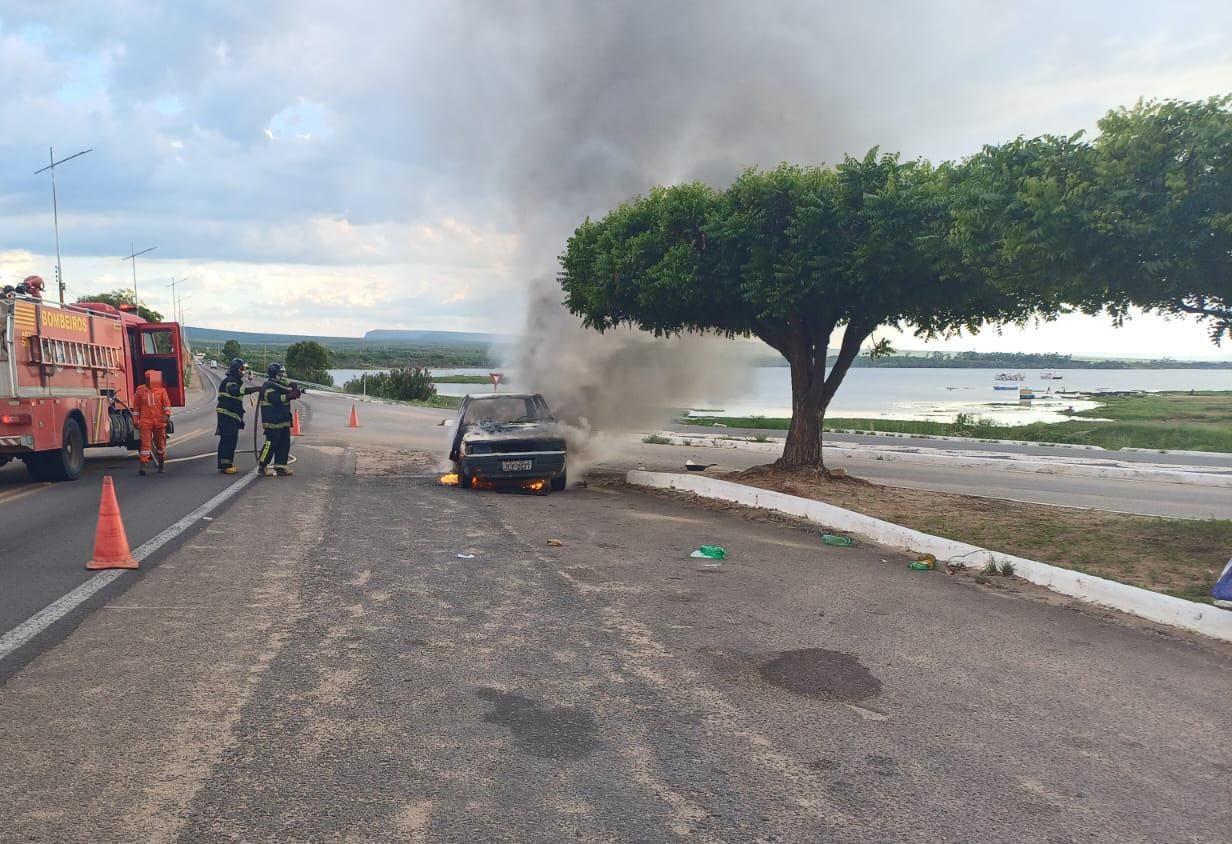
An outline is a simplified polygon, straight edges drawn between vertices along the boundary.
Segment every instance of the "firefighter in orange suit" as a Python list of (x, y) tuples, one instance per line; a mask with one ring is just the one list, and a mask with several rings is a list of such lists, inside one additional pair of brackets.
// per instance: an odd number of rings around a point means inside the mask
[(163, 386), (161, 373), (155, 370), (147, 370), (145, 383), (139, 386), (134, 397), (134, 408), (137, 412), (140, 437), (140, 464), (138, 474), (142, 476), (146, 475), (146, 466), (151, 457), (151, 444), (157, 457), (157, 473), (163, 473), (166, 460), (166, 441), (167, 423), (171, 413), (171, 403), (167, 392)]

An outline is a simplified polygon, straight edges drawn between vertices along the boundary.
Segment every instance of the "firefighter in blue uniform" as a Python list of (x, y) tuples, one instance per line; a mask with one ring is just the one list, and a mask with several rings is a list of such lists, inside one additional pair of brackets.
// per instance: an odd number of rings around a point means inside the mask
[(266, 441), (260, 451), (258, 473), (264, 476), (274, 475), (285, 476), (294, 474), (288, 465), (291, 440), (292, 412), (290, 402), (303, 394), (300, 388), (290, 384), (286, 370), (281, 363), (270, 363), (267, 369), (267, 379), (260, 389), (260, 413)]
[(216, 434), (219, 438), (217, 460), (218, 472), (235, 475), (238, 471), (234, 464), (234, 459), (239, 433), (245, 426), (243, 397), (258, 391), (258, 387), (245, 387), (244, 382), (245, 361), (235, 357), (230, 363), (228, 370), (218, 389)]

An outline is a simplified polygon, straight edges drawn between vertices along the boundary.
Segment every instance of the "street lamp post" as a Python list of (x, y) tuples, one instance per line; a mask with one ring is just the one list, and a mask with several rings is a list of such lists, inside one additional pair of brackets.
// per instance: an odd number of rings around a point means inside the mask
[(63, 278), (60, 243), (58, 231), (58, 204), (55, 177), (55, 168), (68, 161), (91, 152), (92, 148), (67, 157), (57, 162), (54, 158), (54, 149), (49, 146), (49, 165), (36, 171), (35, 176), (46, 171), (50, 172), (53, 201), (53, 224), (55, 233), (56, 255), (56, 278), (59, 294), (60, 305), (65, 305), (65, 293), (66, 285)]
[(126, 256), (121, 260), (132, 260), (132, 266), (133, 285), (134, 299), (134, 303), (139, 309), (140, 303), (137, 288), (136, 257), (148, 253), (158, 247), (150, 247), (139, 252), (135, 251), (135, 247), (130, 244), (130, 256)]

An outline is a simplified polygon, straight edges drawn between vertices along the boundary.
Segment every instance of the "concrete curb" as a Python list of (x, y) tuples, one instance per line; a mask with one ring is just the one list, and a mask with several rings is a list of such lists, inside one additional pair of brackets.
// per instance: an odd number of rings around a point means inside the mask
[(627, 473), (627, 482), (634, 485), (690, 492), (700, 496), (783, 513), (840, 530), (852, 532), (879, 544), (915, 553), (931, 553), (939, 560), (969, 568), (981, 569), (989, 562), (1012, 562), (1017, 576), (1058, 593), (1103, 607), (1128, 613), (1158, 623), (1205, 635), (1223, 641), (1232, 642), (1232, 612), (1100, 578), (1041, 562), (1001, 553), (932, 535), (822, 502), (712, 478), (635, 470)]
[[(1211, 472), (1098, 465), (1059, 461), (1051, 462), (1013, 456), (987, 457), (937, 453), (929, 454), (922, 451), (898, 451), (881, 449), (871, 446), (855, 446), (831, 444), (827, 446), (828, 452), (852, 459), (868, 458), (886, 461), (964, 468), (992, 468), (1029, 473), (1078, 476), (1105, 479), (1138, 480), (1187, 485), (1232, 488), (1232, 472), (1220, 466)], [(774, 454), (781, 454), (783, 440), (764, 442), (668, 432), (662, 432), (658, 435), (668, 440), (670, 445), (728, 448)]]

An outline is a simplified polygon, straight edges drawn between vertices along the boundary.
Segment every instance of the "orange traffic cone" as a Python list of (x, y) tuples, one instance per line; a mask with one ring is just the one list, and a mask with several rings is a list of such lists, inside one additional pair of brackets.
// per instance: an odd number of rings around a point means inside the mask
[(353, 428), (358, 428), (360, 426), (355, 405), (353, 405), (351, 411), (348, 423), (348, 427)]
[(300, 419), (298, 410), (293, 410), (293, 415), (291, 431), (291, 435), (297, 437), (302, 436), (302, 433), (300, 425)]
[(87, 570), (112, 569), (138, 569), (138, 562), (132, 557), (114, 489), (112, 478), (104, 475), (93, 557), (86, 565)]

